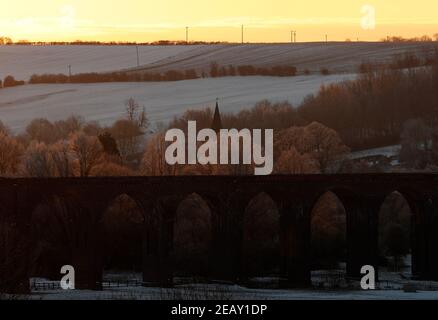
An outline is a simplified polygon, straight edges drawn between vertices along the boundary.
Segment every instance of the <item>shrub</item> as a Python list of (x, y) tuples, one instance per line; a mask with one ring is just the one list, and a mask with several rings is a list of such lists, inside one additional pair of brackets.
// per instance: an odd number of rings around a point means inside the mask
[(321, 68), (320, 72), (322, 76), (323, 75), (326, 76), (330, 74), (330, 71), (326, 68)]
[(13, 76), (9, 75), (7, 76), (6, 76), (4, 80), (3, 85), (4, 88), (8, 87), (12, 87), (22, 85), (24, 85), (24, 81), (17, 81)]

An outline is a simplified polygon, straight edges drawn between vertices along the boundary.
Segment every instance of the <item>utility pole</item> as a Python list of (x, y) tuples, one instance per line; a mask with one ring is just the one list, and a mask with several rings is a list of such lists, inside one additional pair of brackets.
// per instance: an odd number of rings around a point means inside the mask
[(136, 45), (136, 49), (137, 61), (137, 66), (140, 66), (139, 54), (139, 50), (138, 45)]
[(241, 42), (243, 45), (244, 41), (244, 25), (241, 25)]
[(189, 28), (187, 25), (186, 30), (186, 44), (188, 44), (188, 36)]
[(296, 31), (292, 30), (291, 33), (291, 43), (296, 43)]
[(325, 37), (325, 41), (327, 44), (328, 40), (328, 35), (326, 33)]

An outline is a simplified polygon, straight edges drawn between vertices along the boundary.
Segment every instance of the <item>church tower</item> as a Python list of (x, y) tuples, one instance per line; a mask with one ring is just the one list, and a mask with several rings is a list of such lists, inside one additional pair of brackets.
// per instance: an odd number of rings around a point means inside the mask
[(211, 127), (217, 134), (222, 128), (222, 125), (221, 118), (219, 110), (218, 101), (218, 97), (216, 100), (216, 105), (213, 119)]

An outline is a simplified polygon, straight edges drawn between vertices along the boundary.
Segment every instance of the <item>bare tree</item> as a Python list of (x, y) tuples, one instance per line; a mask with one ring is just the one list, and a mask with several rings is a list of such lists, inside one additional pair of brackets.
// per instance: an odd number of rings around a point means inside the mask
[(335, 131), (317, 122), (313, 122), (304, 129), (309, 136), (310, 150), (314, 158), (318, 161), (321, 173), (326, 173), (333, 168), (334, 163), (341, 160), (349, 151), (349, 149), (342, 141), (338, 133)]
[(317, 163), (310, 154), (300, 154), (293, 146), (291, 149), (283, 151), (280, 156), (277, 160), (275, 170), (277, 173), (286, 174), (300, 174), (319, 173), (319, 167)]
[(134, 100), (131, 96), (125, 103), (126, 111), (128, 120), (130, 120), (137, 124), (140, 129), (145, 130), (149, 125), (149, 121), (147, 117), (145, 107), (140, 107), (140, 106), (136, 100)]
[(13, 43), (12, 39), (8, 37), (0, 37), (0, 45), (9, 45)]
[(419, 119), (411, 119), (404, 124), (401, 135), (401, 143), (400, 160), (408, 166), (421, 169), (425, 167), (429, 160), (428, 154), (432, 146), (432, 130), (427, 126), (423, 120)]
[(55, 175), (54, 172), (53, 164), (51, 160), (50, 152), (48, 146), (43, 142), (39, 142), (33, 141), (26, 151), (24, 161), (24, 166), (26, 174), (31, 177), (50, 177)]
[(85, 121), (82, 116), (76, 115), (72, 115), (65, 120), (55, 121), (54, 126), (56, 130), (59, 137), (60, 138), (67, 139), (70, 134), (81, 130), (84, 125)]
[(137, 124), (132, 120), (122, 119), (115, 122), (110, 131), (111, 135), (116, 141), (119, 153), (121, 157), (124, 161), (128, 161), (133, 160), (135, 156), (139, 153), (139, 149), (141, 140), (143, 134), (141, 130)]
[(39, 118), (31, 121), (26, 128), (26, 132), (30, 139), (30, 140), (34, 140), (38, 142), (43, 142), (47, 144), (51, 144), (58, 140), (57, 130), (53, 124), (48, 120), (43, 118)]
[(83, 177), (85, 176), (89, 176), (91, 169), (98, 164), (102, 154), (102, 147), (97, 137), (85, 135), (83, 132), (78, 132), (71, 135), (70, 140), (70, 149), (74, 155), (75, 161), (78, 167), (79, 176)]
[(49, 147), (50, 156), (53, 164), (54, 169), (56, 170), (57, 176), (62, 177), (69, 177), (73, 175), (73, 157), (67, 140), (62, 140)]
[(21, 157), (24, 151), (23, 147), (17, 140), (13, 138), (8, 136), (0, 129), (0, 175), (4, 176), (7, 175), (13, 175), (17, 173), (19, 166)]
[(158, 133), (151, 137), (147, 143), (143, 158), (142, 166), (142, 170), (143, 174), (148, 175), (156, 176), (169, 175), (175, 175), (177, 171), (177, 166), (171, 166), (166, 163), (165, 158), (166, 143), (164, 139), (164, 133)]
[(282, 156), (281, 163), (277, 168), (279, 171), (300, 170), (299, 167), (294, 167), (293, 163), (287, 164), (286, 161), (294, 161), (299, 166), (295, 160), (300, 154), (303, 161), (309, 162), (306, 168), (302, 167), (302, 170), (309, 170), (314, 172), (316, 166), (318, 171), (325, 173), (335, 168), (334, 164), (342, 159), (349, 150), (342, 141), (337, 132), (317, 122), (314, 122), (305, 127), (292, 127), (282, 131), (276, 136), (275, 143), (275, 158), (279, 160)]
[[(7, 136), (10, 134), (10, 128), (6, 125), (0, 120), (0, 133), (2, 133)], [(0, 82), (0, 86), (1, 88), (1, 84)]]

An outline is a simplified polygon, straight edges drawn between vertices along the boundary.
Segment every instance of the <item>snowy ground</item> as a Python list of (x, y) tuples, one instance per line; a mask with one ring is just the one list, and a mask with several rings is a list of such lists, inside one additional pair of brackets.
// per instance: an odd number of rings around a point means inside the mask
[[(32, 294), (21, 298), (32, 299), (56, 300), (73, 299), (111, 300), (244, 300), (334, 300), (400, 300), (429, 299), (438, 300), (438, 282), (409, 280), (411, 276), (410, 271), (410, 257), (405, 257), (406, 265), (400, 268), (400, 272), (389, 272), (381, 266), (379, 273), (380, 281), (377, 285), (378, 290), (362, 290), (358, 281), (351, 281), (345, 282), (345, 270), (342, 265), (339, 270), (328, 270), (312, 271), (312, 279), (313, 289), (297, 289), (293, 290), (279, 289), (253, 289), (233, 284), (216, 283), (206, 284), (197, 283), (190, 278), (174, 278), (175, 288), (141, 287), (141, 273), (132, 272), (106, 271), (103, 278), (105, 290), (101, 291), (81, 290), (68, 291), (58, 290), (33, 290)], [(264, 278), (253, 278), (251, 282), (260, 284), (265, 288), (270, 288), (268, 283), (275, 283), (278, 288), (278, 277), (266, 277)], [(57, 282), (33, 277), (32, 282), (50, 283), (56, 285), (50, 289), (59, 287), (59, 282)], [(405, 286), (415, 287), (417, 292), (405, 292)], [(324, 282), (324, 286), (320, 286), (320, 282)], [(131, 285), (136, 281), (137, 285)], [(339, 281), (340, 277), (344, 281)]]
[[(165, 71), (170, 69), (181, 70), (192, 68), (199, 70), (209, 70), (210, 63), (215, 61), (222, 65), (239, 65), (248, 64), (260, 66), (285, 65), (295, 65), (301, 73), (305, 68), (313, 72), (318, 72), (324, 67), (335, 73), (355, 73), (360, 62), (367, 61), (384, 62), (392, 59), (394, 55), (410, 52), (421, 54), (434, 50), (436, 43), (383, 43), (361, 42), (334, 42), (330, 43), (261, 44), (251, 44), (237, 45), (233, 44), (181, 46), (139, 46), (140, 65), (142, 70)], [(20, 80), (28, 80), (32, 74), (55, 73), (68, 74), (68, 65), (72, 66), (72, 73), (113, 71), (137, 68), (136, 46), (0, 46), (0, 80), (9, 74)]]
[(290, 65), (297, 66), (299, 73), (306, 69), (312, 72), (319, 72), (321, 68), (328, 68), (331, 72), (340, 73), (356, 73), (361, 62), (376, 62), (383, 63), (392, 60), (394, 56), (408, 52), (417, 53), (420, 57), (426, 52), (431, 52), (436, 47), (436, 43), (389, 43), (357, 42), (331, 42), (329, 43), (306, 43), (284, 44), (255, 44), (233, 45), (219, 45), (201, 46), (192, 51), (185, 51), (164, 61), (155, 61), (139, 68), (146, 71), (164, 71), (172, 69), (193, 69), (208, 71), (212, 60), (224, 66), (231, 64), (236, 66), (247, 64), (259, 66)]
[[(365, 60), (372, 61), (387, 61), (397, 54), (408, 52), (422, 53), (430, 51), (436, 45), (429, 43), (351, 43), (341, 42), (333, 43), (261, 44), (229, 45), (169, 46), (139, 46), (141, 70), (164, 71), (170, 69), (183, 70), (189, 68), (208, 69), (211, 62), (215, 61), (222, 65), (234, 65), (251, 64), (261, 66), (284, 65), (295, 65), (301, 71), (306, 69), (317, 72), (324, 66), (339, 74), (324, 77), (317, 74), (310, 76), (300, 76), (289, 78), (267, 77), (234, 77), (190, 80), (177, 82), (139, 83), (68, 84), (62, 85), (30, 85), (0, 90), (0, 120), (9, 125), (14, 132), (21, 132), (32, 118), (45, 117), (51, 120), (63, 119), (72, 114), (82, 115), (88, 120), (95, 120), (105, 125), (112, 123), (124, 113), (124, 101), (132, 97), (146, 107), (152, 124), (159, 122), (166, 122), (190, 108), (201, 108), (213, 105), (218, 96), (221, 100), (221, 111), (238, 111), (244, 108), (249, 108), (262, 99), (277, 101), (287, 100), (296, 105), (302, 101), (305, 96), (318, 90), (321, 84), (341, 81), (355, 78), (358, 64)], [(0, 79), (11, 73), (18, 79), (27, 79), (34, 73), (67, 73), (71, 63), (73, 73), (88, 72), (97, 72), (132, 69), (137, 63), (135, 46), (0, 46)]]
[(105, 125), (110, 124), (125, 114), (124, 102), (131, 97), (145, 107), (152, 124), (159, 122), (165, 122), (191, 108), (213, 107), (216, 97), (220, 97), (220, 106), (221, 112), (236, 112), (242, 109), (253, 107), (256, 102), (265, 99), (273, 101), (283, 101), (287, 100), (296, 105), (302, 101), (306, 95), (317, 92), (321, 85), (355, 78), (354, 73), (344, 75), (319, 76), (275, 77), (233, 77), (201, 79), (172, 82), (116, 83), (84, 84), (52, 84), (28, 85), (11, 88), (0, 89), (0, 119), (15, 132), (21, 132), (31, 120), (38, 117), (44, 117), (50, 120), (64, 119), (72, 114), (82, 115), (89, 121), (95, 120)]
[[(12, 75), (19, 80), (28, 80), (32, 74), (57, 73), (68, 74), (68, 65), (71, 65), (73, 73), (96, 72), (101, 72), (134, 67), (137, 63), (136, 46), (80, 46), (0, 46), (0, 79), (4, 79), (5, 75)], [(168, 59), (179, 54), (195, 50), (201, 46), (139, 46), (139, 56), (141, 65), (156, 62), (164, 63)]]
[(67, 291), (61, 290), (56, 290), (41, 292), (35, 292), (30, 295), (22, 298), (32, 299), (55, 300), (75, 300), (79, 299), (104, 300), (176, 300), (182, 299), (189, 300), (204, 300), (208, 299), (231, 300), (346, 300), (402, 300), (429, 299), (438, 300), (438, 291), (428, 291), (406, 292), (402, 290), (364, 290), (358, 289), (350, 290), (346, 289), (334, 290), (323, 289), (319, 290), (291, 290), (251, 289), (246, 288), (236, 285), (187, 285), (175, 287), (171, 289), (163, 288), (130, 287), (109, 289), (104, 291), (78, 290)]
[(381, 156), (391, 157), (396, 156), (400, 153), (401, 147), (400, 145), (394, 145), (390, 146), (384, 147), (379, 148), (369, 149), (361, 151), (353, 152), (349, 155), (349, 158), (353, 160), (355, 159), (359, 159), (374, 156), (378, 156), (383, 155)]

